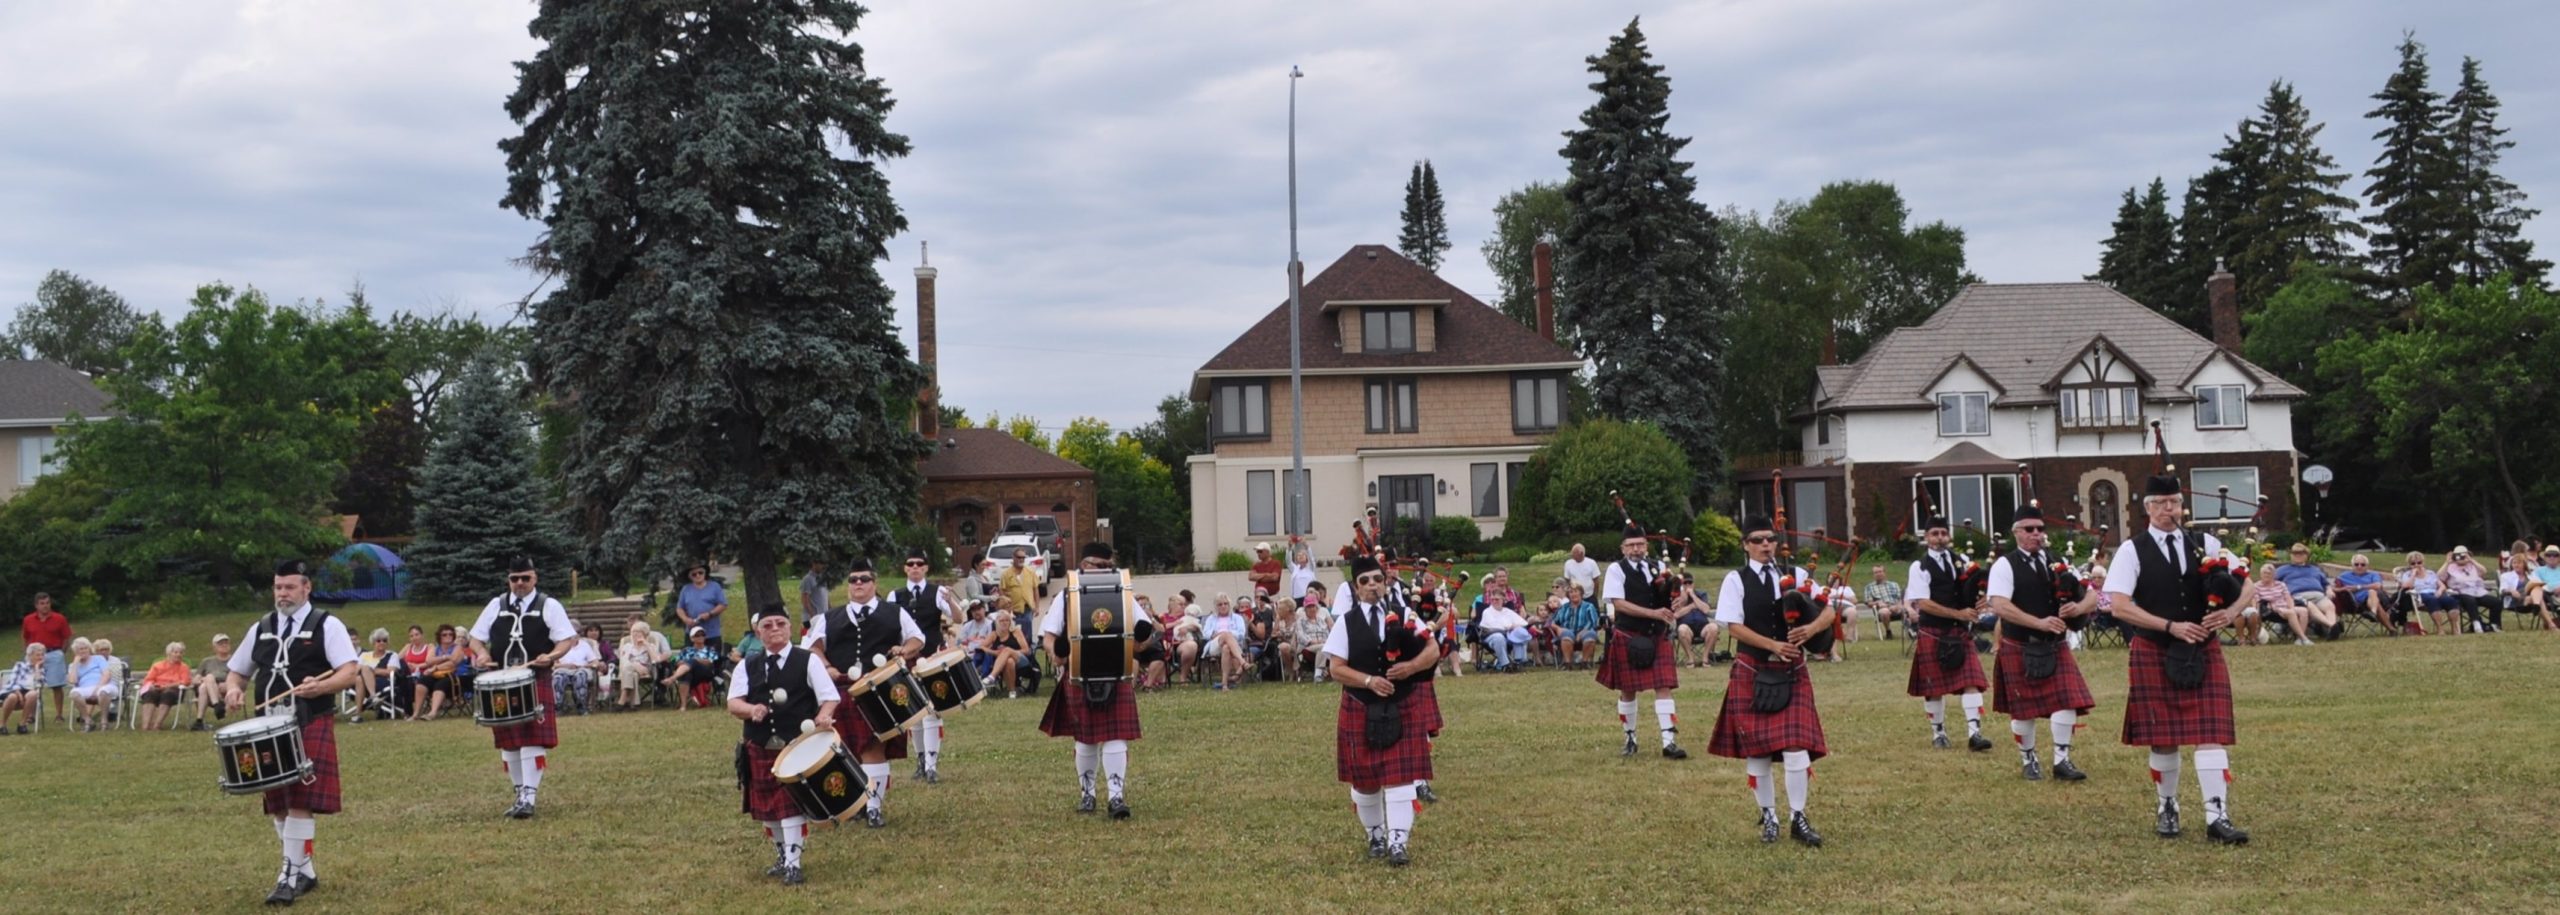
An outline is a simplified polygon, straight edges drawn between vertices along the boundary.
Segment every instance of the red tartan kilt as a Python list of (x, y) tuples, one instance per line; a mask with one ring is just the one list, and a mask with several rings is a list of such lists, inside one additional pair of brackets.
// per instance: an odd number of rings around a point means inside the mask
[(1424, 722), (1426, 733), (1435, 738), (1443, 729), (1445, 725), (1437, 700), (1433, 680), (1414, 683), (1407, 697), (1410, 710), (1417, 712)]
[(2052, 676), (2040, 681), (2028, 678), (2025, 673), (2022, 642), (2004, 637), (1994, 670), (1993, 711), (2017, 719), (2031, 720), (2050, 717), (2055, 711), (2070, 710), (2085, 713), (2094, 708), (2094, 700), (2076, 663), (2073, 652), (2066, 647), (2057, 648), (2056, 668)]
[(2207, 663), (2204, 681), (2194, 690), (2180, 690), (2169, 683), (2164, 670), (2162, 649), (2147, 636), (2137, 635), (2129, 640), (2128, 670), (2129, 690), (2122, 740), (2126, 745), (2147, 747), (2213, 744), (2230, 745), (2236, 742), (2231, 683), (2218, 640), (2208, 639), (2204, 644)]
[(1366, 739), (1365, 705), (1345, 690), (1340, 701), (1337, 714), (1337, 775), (1339, 780), (1365, 791), (1431, 779), (1433, 775), (1430, 739), (1422, 709), (1414, 704), (1414, 696), (1409, 694), (1405, 700), (1401, 737), (1393, 746), (1382, 750), (1369, 748)]
[(559, 741), (557, 729), (557, 707), (548, 671), (537, 669), (535, 673), (537, 715), (532, 721), (490, 729), (497, 749), (504, 751), (521, 749), (526, 747), (557, 748)]
[(908, 759), (908, 737), (904, 734), (885, 742), (880, 741), (860, 710), (847, 703), (840, 703), (834, 723), (834, 730), (843, 741), (848, 751), (857, 756), (874, 747), (884, 748), (885, 759)]
[(1968, 691), (1988, 691), (1989, 687), (1978, 656), (1973, 651), (1971, 631), (1961, 629), (1947, 635), (1964, 640), (1967, 659), (1951, 671), (1940, 665), (1935, 654), (1940, 632), (1928, 627), (1917, 627), (1919, 633), (1914, 644), (1907, 694), (1913, 697), (1928, 698), (1957, 694)]
[(1052, 737), (1069, 737), (1080, 743), (1099, 744), (1109, 741), (1141, 739), (1141, 731), (1133, 683), (1123, 682), (1116, 687), (1112, 701), (1100, 706), (1094, 706), (1083, 699), (1083, 685), (1063, 679), (1057, 681), (1048, 705), (1039, 724), (1041, 732)]
[(1785, 710), (1770, 715), (1752, 710), (1754, 665), (1759, 662), (1740, 655), (1731, 666), (1727, 688), (1707, 749), (1713, 755), (1732, 758), (1768, 757), (1788, 750), (1804, 750), (1817, 760), (1828, 754), (1808, 666), (1796, 682), (1794, 697)]
[(773, 768), (780, 751), (766, 749), (754, 743), (745, 743), (749, 771), (748, 784), (742, 797), (742, 812), (758, 821), (775, 821), (805, 815), (773, 774)]
[(1625, 641), (1629, 634), (1623, 628), (1612, 631), (1595, 679), (1602, 685), (1622, 692), (1677, 689), (1678, 671), (1671, 635), (1657, 637), (1655, 663), (1651, 668), (1639, 669), (1629, 664), (1625, 655)]
[(323, 716), (301, 725), (302, 752), (313, 765), (313, 778), (307, 783), (296, 783), (267, 791), (262, 795), (264, 811), (270, 816), (282, 816), (292, 809), (304, 809), (316, 814), (334, 814), (342, 811), (340, 772), (332, 717)]

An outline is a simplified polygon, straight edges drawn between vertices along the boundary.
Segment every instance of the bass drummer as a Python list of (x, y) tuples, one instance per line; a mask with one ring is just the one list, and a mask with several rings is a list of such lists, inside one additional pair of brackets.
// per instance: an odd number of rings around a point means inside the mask
[(810, 651), (790, 645), (791, 617), (780, 602), (769, 602), (757, 610), (753, 627), (765, 650), (757, 657), (742, 663), (730, 681), (727, 709), (743, 722), (741, 751), (743, 812), (761, 822), (777, 851), (776, 861), (765, 873), (787, 885), (802, 884), (801, 857), (809, 821), (773, 774), (777, 753), (808, 724), (833, 729), (840, 694), (823, 664)]
[(246, 634), (245, 649), (232, 654), (223, 699), (229, 708), (245, 708), (243, 698), (254, 698), (260, 707), (289, 695), (294, 700), (269, 714), (291, 714), (299, 719), (303, 754), (312, 767), (309, 780), (265, 791), (263, 805), (282, 847), (283, 865), (266, 903), (287, 906), (318, 887), (313, 860), (317, 814), (334, 814), (342, 811), (339, 768), (332, 724), (338, 693), (356, 686), (361, 669), (351, 637), (340, 619), (308, 603), (311, 583), (308, 565), (297, 559), (278, 563), (273, 580), (274, 612), (261, 618)]
[[(848, 604), (820, 616), (801, 643), (825, 666), (828, 676), (839, 684), (850, 684), (872, 671), (877, 664), (894, 664), (920, 656), (925, 640), (914, 619), (899, 606), (880, 601), (875, 570), (868, 558), (857, 557), (848, 564)], [(904, 734), (883, 742), (861, 714), (849, 714), (835, 718), (834, 728), (857, 759), (873, 791), (862, 817), (867, 828), (885, 827), (884, 805), (892, 777), (891, 760), (908, 758), (908, 742)]]
[(536, 711), (531, 721), (491, 728), (492, 738), (512, 783), (513, 803), (503, 815), (519, 820), (534, 816), (537, 792), (548, 764), (548, 753), (558, 747), (556, 704), (550, 676), (553, 665), (578, 643), (576, 628), (558, 601), (538, 592), (538, 573), (529, 557), (512, 557), (507, 574), (507, 590), (486, 605), (469, 631), (475, 670), (487, 671), (524, 667), (533, 668)]

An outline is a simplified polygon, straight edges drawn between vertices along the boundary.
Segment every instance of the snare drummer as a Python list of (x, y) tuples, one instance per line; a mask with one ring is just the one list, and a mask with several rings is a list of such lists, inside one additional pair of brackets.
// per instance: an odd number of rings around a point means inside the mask
[[(955, 609), (950, 591), (928, 580), (929, 558), (922, 548), (911, 548), (901, 564), (905, 581), (897, 591), (887, 595), (887, 602), (903, 611), (915, 624), (924, 641), (915, 658), (931, 657), (945, 649), (944, 625), (946, 621), (958, 621), (962, 615)], [(938, 764), (943, 736), (943, 721), (937, 710), (929, 710), (917, 728), (917, 776), (926, 784), (938, 784)]]
[[(1051, 737), (1070, 737), (1074, 742), (1081, 794), (1078, 813), (1094, 813), (1097, 761), (1106, 779), (1109, 817), (1126, 820), (1132, 813), (1125, 799), (1129, 742), (1142, 736), (1134, 692), (1122, 683), (1108, 703), (1089, 704), (1081, 694), (1083, 686), (1064, 674), (1069, 644), (1064, 631), (1065, 590), (1055, 594), (1040, 618), (1039, 632), (1050, 655), (1059, 660), (1056, 684), (1039, 726)], [(1081, 568), (1088, 573), (1111, 573), (1113, 553), (1109, 543), (1087, 542), (1082, 553)], [(1157, 625), (1141, 604), (1129, 608), (1131, 634), (1143, 641)]]
[(761, 822), (777, 851), (777, 860), (765, 873), (789, 885), (802, 884), (801, 857), (808, 821), (772, 773), (779, 750), (800, 733), (804, 722), (832, 730), (840, 695), (823, 662), (807, 650), (790, 645), (791, 620), (780, 602), (771, 602), (758, 609), (753, 626), (765, 649), (759, 656), (742, 663), (730, 682), (727, 703), (730, 713), (743, 721), (742, 750), (745, 766), (743, 812)]
[(316, 832), (315, 814), (335, 814), (342, 810), (339, 769), (332, 724), (338, 692), (353, 688), (361, 675), (356, 650), (344, 624), (332, 614), (309, 605), (310, 573), (302, 560), (287, 560), (277, 565), (272, 583), (274, 611), (247, 630), (247, 650), (231, 654), (224, 691), (226, 706), (242, 709), (245, 696), (261, 705), (288, 695), (294, 700), (250, 714), (292, 714), (300, 721), (302, 749), (313, 769), (310, 781), (265, 791), (263, 807), (273, 824), (283, 852), (283, 865), (266, 903), (285, 906), (317, 888), (317, 877), (312, 863)]
[(517, 556), (510, 561), (506, 592), (488, 602), (469, 631), (476, 669), (484, 671), (528, 667), (535, 669), (536, 715), (528, 722), (489, 729), (512, 784), (513, 802), (503, 815), (522, 820), (534, 816), (539, 785), (547, 768), (548, 752), (559, 746), (554, 694), (549, 674), (554, 663), (578, 643), (576, 630), (560, 603), (538, 592), (538, 573), (529, 557)]
[[(801, 643), (816, 656), (832, 680), (846, 685), (872, 671), (875, 657), (891, 664), (919, 656), (925, 637), (907, 612), (880, 600), (873, 566), (867, 558), (855, 557), (848, 565), (849, 604), (820, 616)], [(865, 776), (874, 789), (862, 818), (869, 829), (885, 827), (884, 807), (891, 780), (891, 760), (908, 757), (908, 742), (904, 734), (884, 742), (878, 738), (863, 715), (850, 714), (835, 718), (834, 728), (861, 765)]]

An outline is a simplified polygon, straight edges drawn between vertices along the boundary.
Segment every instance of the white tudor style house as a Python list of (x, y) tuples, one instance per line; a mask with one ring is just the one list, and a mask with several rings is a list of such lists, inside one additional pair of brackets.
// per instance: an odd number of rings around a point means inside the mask
[[(1292, 529), (1311, 537), (1318, 557), (1328, 557), (1351, 538), (1351, 525), (1373, 506), (1385, 517), (1422, 520), (1453, 513), (1473, 518), (1487, 537), (1501, 534), (1519, 472), (1528, 458), (1564, 421), (1564, 383), (1582, 360), (1552, 341), (1552, 306), (1541, 308), (1543, 334), (1477, 300), (1384, 245), (1359, 245), (1307, 281), (1301, 292), (1301, 322), (1290, 329), (1285, 300), (1195, 372), (1189, 396), (1209, 404), (1209, 453), (1190, 457), (1193, 556), (1205, 568), (1221, 549), (1247, 549), (1258, 541), (1284, 541)], [(1289, 519), (1284, 481), (1291, 465), (1289, 342), (1292, 332), (1300, 338), (1306, 424), (1304, 442), (1311, 519)]]
[(93, 421), (110, 418), (109, 398), (82, 372), (49, 360), (0, 360), (0, 501), (6, 501), (55, 469), (54, 453), (60, 427), (70, 415)]
[(1803, 425), (1802, 453), (1737, 462), (1736, 482), (1747, 511), (1768, 508), (1773, 474), (1782, 482), (1792, 529), (1853, 538), (1890, 537), (1917, 519), (1916, 494), (1925, 488), (1953, 523), (2003, 531), (2020, 503), (2020, 467), (2026, 467), (2045, 514), (2106, 530), (2111, 544), (2143, 521), (2138, 506), (2142, 483), (2155, 469), (2150, 423), (2158, 424), (2188, 490), (2196, 522), (2244, 524), (2266, 495), (2264, 526), (2286, 526), (2297, 502), (2298, 458), (2292, 439), (2291, 406), (2306, 393), (2240, 356), (2233, 277), (2218, 271), (2207, 285), (2219, 344), (2100, 283), (1985, 284), (1968, 287), (1923, 324), (1894, 331), (1854, 365), (1820, 366), (1813, 402), (1797, 414)]

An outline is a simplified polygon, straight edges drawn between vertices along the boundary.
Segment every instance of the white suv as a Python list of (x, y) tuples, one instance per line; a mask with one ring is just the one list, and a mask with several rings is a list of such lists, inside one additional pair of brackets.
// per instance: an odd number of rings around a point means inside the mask
[(1052, 556), (1042, 549), (1037, 537), (1031, 534), (1005, 534), (999, 536), (984, 554), (987, 559), (994, 561), (999, 572), (1009, 567), (1016, 554), (1024, 554), (1026, 565), (1045, 579), (1060, 573)]

